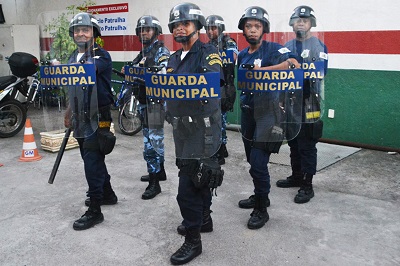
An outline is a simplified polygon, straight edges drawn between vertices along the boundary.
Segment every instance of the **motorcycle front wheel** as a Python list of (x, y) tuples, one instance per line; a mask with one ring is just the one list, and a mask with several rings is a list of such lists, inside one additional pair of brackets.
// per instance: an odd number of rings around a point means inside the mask
[(136, 134), (141, 131), (142, 127), (142, 123), (137, 109), (138, 105), (138, 101), (137, 99), (133, 97), (134, 101), (131, 107), (131, 99), (129, 98), (125, 101), (119, 112), (118, 121), (119, 128), (123, 134), (132, 136)]
[(27, 112), (25, 107), (18, 101), (13, 99), (11, 100), (7, 100), (0, 103), (0, 138), (6, 138), (11, 137), (15, 135), (24, 127), (26, 120), (27, 116)]

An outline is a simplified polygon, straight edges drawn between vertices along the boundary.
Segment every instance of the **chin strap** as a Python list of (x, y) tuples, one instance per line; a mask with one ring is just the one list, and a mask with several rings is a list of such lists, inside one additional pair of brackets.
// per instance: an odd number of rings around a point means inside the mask
[(175, 41), (179, 43), (184, 43), (188, 42), (191, 38), (193, 36), (196, 34), (196, 31), (193, 32), (189, 35), (188, 36), (184, 36), (174, 37)]
[(248, 36), (244, 34), (243, 35), (245, 36), (246, 40), (249, 44), (254, 45), (259, 44), (263, 36), (262, 34), (258, 39), (252, 39), (248, 38)]

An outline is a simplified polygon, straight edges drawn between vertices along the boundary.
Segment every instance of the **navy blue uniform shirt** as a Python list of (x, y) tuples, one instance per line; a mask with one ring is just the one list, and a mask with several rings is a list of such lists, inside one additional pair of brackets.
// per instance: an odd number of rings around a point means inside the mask
[[(98, 106), (101, 107), (113, 104), (113, 98), (111, 90), (112, 61), (110, 54), (107, 51), (94, 43), (93, 50), (89, 50), (79, 59), (81, 60), (83, 59), (89, 62), (92, 62), (94, 58), (96, 69), (96, 80), (97, 90)], [(78, 50), (75, 50), (68, 60), (68, 63), (73, 63), (77, 62)]]
[[(217, 48), (210, 44), (203, 43), (198, 39), (193, 45), (184, 58), (181, 60), (183, 49), (180, 49), (170, 56), (167, 68), (167, 73), (172, 74), (186, 74), (193, 73), (216, 72), (220, 72), (220, 78), (223, 84), (224, 77), (223, 76), (222, 65)], [(209, 115), (216, 111), (220, 107), (218, 99), (212, 99), (206, 104), (198, 100), (177, 100), (179, 101), (169, 100), (167, 103), (167, 108), (171, 115), (176, 117), (183, 116)]]

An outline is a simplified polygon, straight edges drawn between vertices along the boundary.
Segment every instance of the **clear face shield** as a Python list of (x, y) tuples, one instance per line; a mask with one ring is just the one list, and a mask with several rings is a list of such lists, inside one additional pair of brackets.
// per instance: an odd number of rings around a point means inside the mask
[[(63, 25), (71, 25), (68, 19), (67, 11), (63, 12), (47, 12), (41, 13), (38, 17), (38, 22), (40, 26), (41, 52), (41, 64), (40, 68), (41, 82), (40, 96), (43, 102), (43, 111), (45, 127), (47, 131), (54, 131), (63, 132), (67, 126), (72, 129), (75, 138), (83, 138), (91, 136), (98, 129), (98, 109), (95, 60), (93, 50), (94, 34), (93, 27), (89, 25), (83, 25), (68, 27), (63, 27)], [(81, 49), (77, 50), (79, 43)]]

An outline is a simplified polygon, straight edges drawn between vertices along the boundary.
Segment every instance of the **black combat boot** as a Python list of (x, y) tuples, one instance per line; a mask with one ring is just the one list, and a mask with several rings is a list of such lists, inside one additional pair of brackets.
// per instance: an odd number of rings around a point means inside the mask
[(181, 247), (171, 256), (170, 260), (173, 265), (181, 265), (186, 263), (192, 260), (196, 257), (202, 253), (202, 246), (200, 232), (200, 228), (195, 228), (197, 229), (188, 229), (185, 237), (185, 241)]
[(300, 187), (302, 183), (303, 175), (303, 173), (298, 171), (293, 171), (291, 176), (290, 176), (285, 179), (278, 180), (276, 183), (277, 187), (284, 188), (296, 187)]
[(161, 188), (159, 184), (159, 180), (157, 178), (156, 174), (150, 174), (150, 179), (149, 184), (145, 191), (142, 195), (142, 199), (147, 200), (147, 199), (151, 199), (153, 198), (160, 193), (161, 193)]
[(78, 230), (85, 230), (90, 228), (97, 224), (102, 222), (104, 221), (104, 217), (101, 211), (100, 205), (100, 201), (96, 199), (91, 198), (90, 203), (90, 205), (87, 211), (79, 219), (75, 221), (73, 225), (73, 229)]
[[(157, 173), (157, 177), (159, 181), (166, 181), (167, 179), (166, 173), (164, 167), (164, 163), (161, 163), (160, 166), (161, 169), (160, 172)], [(143, 182), (149, 182), (150, 178), (149, 180), (149, 175), (145, 175), (141, 176), (140, 180)]]
[(221, 153), (225, 159), (226, 158), (229, 156), (226, 146), (226, 144), (221, 144), (220, 151), (221, 149)]
[[(103, 190), (103, 199), (99, 201), (100, 205), (113, 205), (117, 204), (118, 200), (118, 199), (115, 193), (112, 188), (110, 183), (108, 183), (104, 185)], [(85, 204), (86, 206), (90, 206), (90, 198), (88, 198), (85, 200)]]
[(305, 173), (302, 182), (302, 184), (299, 190), (298, 189), (298, 194), (295, 196), (294, 201), (296, 203), (305, 203), (309, 201), (310, 201), (310, 199), (314, 197), (314, 193), (312, 183), (313, 175), (311, 174), (309, 174)]
[(267, 196), (263, 196), (255, 195), (255, 206), (252, 213), (251, 212), (251, 217), (248, 222), (248, 228), (251, 229), (258, 229), (264, 226), (267, 221), (269, 220), (269, 216), (267, 210)]
[[(250, 209), (255, 207), (255, 195), (251, 195), (248, 199), (240, 200), (238, 204), (240, 208), (246, 209)], [(270, 201), (267, 195), (267, 200), (266, 202), (268, 208), (270, 205)]]
[[(207, 209), (203, 211), (203, 216), (202, 225), (200, 231), (200, 232), (205, 233), (214, 231), (213, 230), (213, 223), (211, 215), (212, 211), (208, 209)], [(186, 230), (185, 226), (181, 224), (177, 227), (177, 231), (179, 235), (185, 236), (186, 234)]]

